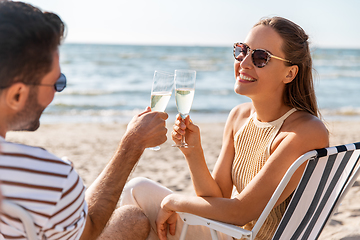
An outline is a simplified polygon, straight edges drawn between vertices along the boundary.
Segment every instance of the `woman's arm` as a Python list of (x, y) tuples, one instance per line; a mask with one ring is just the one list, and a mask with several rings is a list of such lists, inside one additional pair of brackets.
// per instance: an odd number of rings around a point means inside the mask
[[(322, 148), (328, 146), (328, 134), (326, 129), (322, 123), (316, 118), (307, 114), (299, 113), (297, 118), (285, 126), (277, 139), (275, 148), (264, 166), (244, 190), (232, 199), (221, 198), (217, 197), (192, 197), (176, 195), (170, 195), (163, 199), (161, 206), (163, 214), (159, 214), (157, 225), (160, 226), (165, 223), (164, 219), (168, 213), (172, 213), (176, 211), (187, 212), (205, 217), (238, 225), (243, 225), (254, 219), (258, 218), (287, 170), (296, 159), (304, 153), (314, 149)], [(276, 206), (285, 200), (295, 189), (300, 179), (305, 166), (305, 164), (295, 172), (295, 173), (276, 204)]]
[(241, 105), (231, 111), (225, 125), (221, 152), (214, 169), (212, 177), (207, 166), (201, 144), (200, 131), (199, 127), (192, 123), (188, 116), (184, 121), (178, 116), (174, 126), (174, 130), (172, 134), (172, 137), (175, 143), (180, 142), (182, 134), (186, 134), (185, 137), (188, 144), (195, 147), (187, 148), (180, 148), (184, 155), (188, 163), (195, 191), (198, 196), (226, 197), (230, 198), (232, 189), (231, 168), (234, 155), (233, 139), (234, 131), (234, 123), (239, 123), (239, 109), (246, 109), (248, 108)]
[(207, 166), (201, 144), (200, 131), (199, 127), (197, 125), (193, 124), (188, 115), (183, 121), (178, 114), (175, 124), (173, 128), (172, 137), (175, 143), (179, 143), (183, 134), (185, 134), (185, 138), (188, 145), (193, 146), (190, 148), (179, 148), (183, 153), (188, 164), (190, 171), (191, 177), (195, 191), (198, 196), (221, 196), (221, 191), (219, 187), (212, 177)]

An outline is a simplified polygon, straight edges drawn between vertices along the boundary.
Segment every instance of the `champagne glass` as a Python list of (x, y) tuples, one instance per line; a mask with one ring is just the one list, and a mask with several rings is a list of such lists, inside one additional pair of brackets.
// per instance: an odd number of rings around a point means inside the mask
[[(176, 103), (178, 111), (179, 112), (182, 119), (185, 119), (189, 114), (192, 104), (194, 96), (195, 91), (195, 87), (196, 71), (190, 70), (175, 70), (175, 95)], [(188, 145), (185, 141), (185, 135), (183, 135), (182, 138), (181, 143), (178, 145), (172, 145), (175, 147), (183, 147), (185, 148), (191, 147), (193, 147)]]
[[(171, 96), (174, 84), (174, 76), (173, 74), (160, 71), (155, 71), (154, 73), (151, 94), (151, 107), (152, 111), (159, 111), (164, 112), (169, 101)], [(160, 150), (160, 145), (155, 147), (148, 148), (148, 149), (153, 150)]]

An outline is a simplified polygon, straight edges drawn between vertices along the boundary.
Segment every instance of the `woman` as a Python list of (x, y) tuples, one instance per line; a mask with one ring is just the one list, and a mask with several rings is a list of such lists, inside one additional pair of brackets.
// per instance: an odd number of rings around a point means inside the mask
[[(189, 166), (194, 187), (197, 196), (190, 196), (177, 195), (149, 180), (139, 179), (131, 181), (125, 194), (123, 203), (138, 204), (149, 218), (153, 228), (155, 228), (160, 239), (177, 239), (179, 234), (179, 225), (175, 231), (175, 224), (181, 224), (175, 211), (187, 212), (213, 219), (242, 226), (246, 229), (251, 229), (267, 203), (289, 166), (300, 156), (307, 151), (328, 146), (328, 134), (326, 128), (318, 118), (318, 111), (313, 87), (312, 70), (312, 62), (306, 34), (299, 26), (284, 18), (276, 17), (262, 20), (254, 26), (243, 43), (234, 44), (235, 93), (249, 97), (252, 101), (238, 106), (231, 111), (225, 126), (221, 152), (211, 175), (208, 170), (201, 145), (199, 128), (187, 118), (183, 121), (178, 117), (171, 135), (175, 143), (179, 143), (182, 135), (186, 135), (187, 143), (194, 148), (181, 148)], [(293, 176), (257, 235), (257, 239), (270, 239), (275, 231), (299, 181), (305, 166), (304, 164)], [(194, 239), (211, 239), (206, 231), (196, 225), (188, 234)], [(221, 239), (232, 239), (222, 234), (219, 234)], [(169, 226), (170, 235), (166, 233)], [(150, 233), (149, 239), (154, 239)]]

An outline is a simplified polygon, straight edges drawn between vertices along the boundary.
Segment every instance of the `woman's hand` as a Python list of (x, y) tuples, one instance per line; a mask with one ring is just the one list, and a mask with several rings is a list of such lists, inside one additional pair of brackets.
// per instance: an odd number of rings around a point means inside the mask
[(160, 240), (167, 240), (167, 230), (169, 226), (169, 231), (171, 235), (175, 235), (177, 218), (177, 214), (176, 212), (166, 208), (167, 207), (162, 206), (159, 211), (158, 214), (156, 222), (156, 227), (158, 236)]
[[(176, 118), (175, 125), (174, 123), (172, 134), (172, 138), (175, 143), (177, 145), (181, 143), (182, 136), (185, 136), (185, 140), (188, 145), (191, 146), (196, 147), (200, 147), (201, 145), (200, 134), (200, 130), (198, 126), (192, 123), (192, 122), (189, 116), (188, 116), (184, 119), (181, 118), (180, 114), (178, 114)], [(180, 148), (180, 149), (184, 154), (187, 152), (191, 151), (192, 148)]]

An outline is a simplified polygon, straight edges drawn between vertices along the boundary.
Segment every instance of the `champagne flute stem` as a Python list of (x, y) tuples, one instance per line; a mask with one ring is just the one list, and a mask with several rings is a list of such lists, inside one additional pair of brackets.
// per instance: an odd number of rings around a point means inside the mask
[(185, 135), (182, 135), (181, 144), (181, 146), (185, 146), (186, 144), (185, 139)]
[[(186, 134), (182, 135), (181, 144), (181, 146), (187, 146), (186, 142), (185, 141), (185, 135)], [(182, 114), (180, 113), (181, 118), (182, 118), (184, 121), (187, 116), (187, 114)]]

